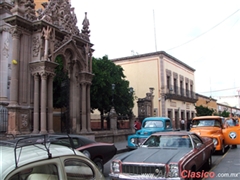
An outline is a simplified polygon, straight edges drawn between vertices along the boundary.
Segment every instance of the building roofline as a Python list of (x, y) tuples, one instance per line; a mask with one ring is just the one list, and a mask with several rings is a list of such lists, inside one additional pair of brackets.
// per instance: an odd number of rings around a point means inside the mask
[(213, 101), (217, 101), (218, 100), (214, 99), (210, 96), (211, 97), (207, 96), (206, 96), (196, 93), (196, 95), (203, 98), (210, 99)]
[(185, 63), (174, 57), (164, 51), (156, 51), (158, 52), (154, 52), (142, 54), (130, 56), (128, 56), (120, 58), (111, 59), (111, 61), (115, 62), (120, 61), (131, 59), (135, 59), (144, 57), (153, 56), (159, 55), (163, 55), (167, 57), (172, 59), (178, 63), (184, 66), (190, 70), (194, 72), (196, 70)]

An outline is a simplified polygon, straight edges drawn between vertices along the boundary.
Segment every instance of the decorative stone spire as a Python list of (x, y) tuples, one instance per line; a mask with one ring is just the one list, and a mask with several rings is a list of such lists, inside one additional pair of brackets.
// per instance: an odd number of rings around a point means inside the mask
[(89, 37), (90, 37), (89, 32), (90, 34), (89, 26), (90, 24), (88, 19), (87, 18), (87, 12), (85, 12), (85, 18), (82, 23), (83, 27), (82, 29), (82, 33), (88, 36)]

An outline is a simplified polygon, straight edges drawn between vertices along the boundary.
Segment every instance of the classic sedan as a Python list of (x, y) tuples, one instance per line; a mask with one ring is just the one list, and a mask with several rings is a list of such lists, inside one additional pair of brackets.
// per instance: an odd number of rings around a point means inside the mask
[(143, 143), (138, 149), (129, 152), (119, 156), (111, 162), (111, 173), (108, 175), (113, 179), (146, 179), (150, 180), (155, 179), (183, 179), (194, 178), (190, 176), (196, 172), (198, 172), (203, 166), (208, 169), (212, 166), (212, 153), (215, 151), (213, 141), (211, 138), (203, 138), (194, 133), (188, 132), (174, 132), (161, 132), (153, 134), (147, 139)]
[(76, 135), (70, 134), (69, 137), (66, 135), (57, 135), (53, 134), (55, 135), (49, 135), (52, 144), (57, 144), (66, 146), (71, 148), (72, 147), (77, 150), (81, 152), (91, 159), (97, 166), (102, 173), (104, 169), (104, 164), (110, 160), (117, 153), (117, 149), (114, 144), (110, 143), (97, 142), (80, 135)]

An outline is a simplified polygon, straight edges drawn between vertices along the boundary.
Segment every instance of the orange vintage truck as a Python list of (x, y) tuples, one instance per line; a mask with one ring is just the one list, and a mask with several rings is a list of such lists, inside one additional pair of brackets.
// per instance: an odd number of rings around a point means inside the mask
[(225, 146), (230, 145), (235, 145), (240, 144), (240, 126), (232, 126), (225, 128), (223, 122), (223, 117), (217, 116), (201, 116), (193, 118), (192, 122), (192, 126), (190, 131), (195, 133), (203, 137), (211, 137), (213, 140), (215, 146), (215, 150), (220, 153), (223, 154), (225, 153)]

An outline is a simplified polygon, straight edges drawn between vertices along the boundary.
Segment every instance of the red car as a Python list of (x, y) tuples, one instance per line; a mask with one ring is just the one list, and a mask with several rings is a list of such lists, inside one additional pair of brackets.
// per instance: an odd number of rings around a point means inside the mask
[(104, 169), (104, 164), (110, 160), (117, 153), (117, 149), (114, 144), (110, 143), (97, 142), (80, 135), (76, 135), (70, 134), (69, 137), (66, 135), (59, 135), (51, 134), (53, 135), (49, 135), (50, 140), (52, 144), (57, 144), (66, 146), (71, 148), (72, 147), (77, 150), (81, 152), (91, 159), (97, 166), (102, 173)]
[(153, 180), (162, 179), (183, 179), (202, 178), (196, 176), (202, 176), (200, 169), (204, 166), (208, 171), (212, 164), (212, 154), (215, 150), (212, 138), (205, 138), (201, 137), (194, 133), (188, 132), (179, 132), (173, 131), (175, 132), (161, 132), (153, 134), (147, 139), (143, 143), (138, 149), (129, 152), (119, 156), (114, 159), (111, 164), (111, 173), (108, 175), (115, 180), (120, 179), (124, 180), (143, 179)]

